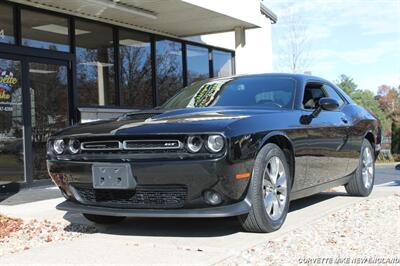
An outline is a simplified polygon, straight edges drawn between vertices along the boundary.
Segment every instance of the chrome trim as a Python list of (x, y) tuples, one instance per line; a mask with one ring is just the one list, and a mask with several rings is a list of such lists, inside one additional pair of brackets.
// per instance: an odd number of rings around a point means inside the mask
[[(124, 150), (155, 150), (174, 149), (179, 149), (183, 148), (183, 144), (181, 141), (177, 140), (161, 140), (159, 139), (155, 140), (124, 140), (122, 146)], [(171, 147), (165, 146), (161, 147), (152, 147), (134, 148), (129, 148), (128, 145), (129, 143), (133, 143), (136, 142), (177, 142), (179, 146), (175, 147)]]
[[(120, 141), (114, 140), (116, 141), (98, 141), (82, 142), (81, 145), (81, 150), (93, 151), (97, 151), (114, 150), (122, 150), (122, 143)], [(85, 148), (84, 145), (87, 144), (95, 144), (98, 143), (98, 144), (105, 143), (118, 143), (118, 148)]]

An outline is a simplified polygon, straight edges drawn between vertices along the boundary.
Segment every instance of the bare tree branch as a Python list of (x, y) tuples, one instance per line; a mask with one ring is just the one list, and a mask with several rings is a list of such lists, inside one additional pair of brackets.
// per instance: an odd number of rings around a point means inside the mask
[(308, 26), (305, 19), (299, 13), (291, 12), (294, 10), (288, 10), (289, 15), (286, 20), (286, 33), (285, 33), (281, 43), (281, 47), (278, 48), (280, 56), (279, 60), (280, 62), (280, 66), (286, 70), (295, 73), (303, 72), (309, 67), (311, 63), (310, 44), (310, 38), (308, 30)]

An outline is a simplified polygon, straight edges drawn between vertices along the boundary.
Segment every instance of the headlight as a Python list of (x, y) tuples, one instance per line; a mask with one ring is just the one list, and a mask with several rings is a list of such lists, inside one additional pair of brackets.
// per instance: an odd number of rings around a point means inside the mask
[(64, 152), (65, 148), (65, 144), (64, 140), (60, 139), (58, 139), (54, 141), (53, 146), (54, 151), (58, 154), (62, 154)]
[(212, 152), (216, 153), (221, 151), (223, 149), (224, 145), (224, 138), (220, 135), (210, 135), (207, 140), (207, 149)]
[(203, 139), (199, 136), (189, 136), (187, 140), (187, 147), (189, 151), (195, 153), (200, 151), (203, 145)]
[(77, 154), (80, 150), (80, 142), (77, 140), (71, 139), (69, 142), (68, 148), (70, 152), (70, 153), (75, 154)]

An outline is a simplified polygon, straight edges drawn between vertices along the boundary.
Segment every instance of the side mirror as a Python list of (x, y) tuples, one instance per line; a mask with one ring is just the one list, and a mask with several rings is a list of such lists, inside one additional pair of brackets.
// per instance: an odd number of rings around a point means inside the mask
[(339, 105), (338, 101), (333, 98), (325, 97), (322, 98), (321, 97), (318, 103), (318, 107), (314, 110), (310, 116), (313, 118), (315, 118), (319, 115), (322, 110), (331, 111), (332, 111), (336, 110), (339, 106)]
[(313, 118), (315, 118), (319, 115), (322, 110), (330, 111), (334, 111), (338, 109), (339, 105), (338, 101), (336, 99), (327, 97), (324, 97), (319, 100), (318, 107), (309, 115), (305, 115), (300, 118), (300, 122), (303, 124), (310, 124)]
[(332, 98), (324, 97), (319, 100), (319, 105), (323, 110), (330, 111), (334, 111), (338, 109), (339, 105), (338, 101), (336, 99)]

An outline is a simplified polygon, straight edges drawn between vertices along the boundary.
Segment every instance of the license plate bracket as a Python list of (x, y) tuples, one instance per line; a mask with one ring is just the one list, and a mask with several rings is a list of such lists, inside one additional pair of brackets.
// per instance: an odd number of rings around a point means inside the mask
[(92, 164), (92, 174), (93, 188), (98, 189), (136, 189), (136, 181), (133, 175), (132, 170), (130, 164), (103, 163), (102, 163), (97, 164)]

